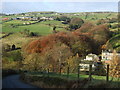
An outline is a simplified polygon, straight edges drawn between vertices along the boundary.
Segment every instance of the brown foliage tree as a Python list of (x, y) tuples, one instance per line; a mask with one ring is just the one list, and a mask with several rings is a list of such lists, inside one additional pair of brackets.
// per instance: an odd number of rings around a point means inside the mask
[(120, 78), (120, 56), (117, 55), (116, 51), (114, 51), (113, 54), (112, 60), (110, 62), (110, 75), (113, 77)]
[(89, 33), (94, 26), (92, 23), (88, 22), (85, 23), (78, 29), (75, 31), (82, 33)]
[[(66, 67), (63, 65), (66, 65), (67, 61), (66, 61), (69, 57), (74, 55), (75, 56), (78, 52), (79, 56), (82, 56), (88, 54), (90, 51), (91, 53), (91, 47), (89, 42), (89, 38), (85, 35), (87, 34), (80, 34), (76, 32), (77, 33), (69, 32), (71, 33), (64, 32), (60, 32), (58, 33), (49, 35), (42, 38), (41, 39), (32, 41), (26, 45), (25, 45), (23, 50), (26, 52), (25, 61), (29, 63), (29, 65), (33, 66), (36, 64), (31, 62), (40, 62), (38, 63), (42, 62), (44, 63), (43, 65), (44, 69), (49, 68), (52, 70), (53, 67), (56, 71), (61, 67), (62, 68)], [(34, 67), (30, 67), (34, 70), (37, 70), (37, 67), (36, 68)], [(39, 63), (37, 66), (42, 67), (41, 63), (40, 65)], [(37, 54), (38, 56), (35, 55)], [(38, 58), (40, 57), (41, 59)], [(31, 61), (32, 60), (34, 61)], [(43, 61), (40, 61), (41, 60)]]

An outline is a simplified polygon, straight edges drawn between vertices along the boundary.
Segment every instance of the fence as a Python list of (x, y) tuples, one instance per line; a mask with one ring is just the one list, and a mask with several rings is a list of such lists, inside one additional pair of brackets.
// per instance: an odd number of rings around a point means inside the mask
[[(97, 76), (96, 78), (94, 74), (93, 73), (93, 68), (91, 64), (89, 66), (89, 71), (87, 76), (86, 74), (86, 78), (90, 79), (88, 80), (90, 81), (95, 79), (99, 79), (97, 78), (102, 76), (95, 75)], [(70, 71), (70, 67), (67, 67), (66, 72), (64, 75), (61, 71), (63, 70), (60, 68), (59, 69), (59, 70), (57, 74), (57, 75), (61, 77), (64, 76), (67, 78), (71, 78), (71, 77), (70, 73), (71, 75)], [(82, 74), (81, 75), (82, 71), (80, 71), (80, 68), (82, 67), (78, 66), (77, 71), (77, 73), (74, 73), (74, 75), (76, 78), (78, 80), (82, 78), (81, 76)], [(104, 77), (104, 81), (105, 79), (107, 83), (108, 82), (110, 81), (109, 76), (109, 65), (107, 65), (106, 68), (106, 75)], [(48, 77), (52, 75), (54, 75), (50, 73), (55, 73), (54, 70), (54, 68), (51, 72), (50, 69), (47, 69), (47, 72), (41, 73), (44, 75), (48, 76)], [(102, 78), (101, 77), (101, 79), (102, 79)]]

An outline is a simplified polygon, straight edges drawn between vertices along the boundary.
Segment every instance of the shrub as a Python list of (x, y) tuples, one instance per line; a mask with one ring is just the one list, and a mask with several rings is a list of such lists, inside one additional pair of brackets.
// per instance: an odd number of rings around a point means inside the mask
[(34, 36), (38, 36), (38, 34), (34, 32), (30, 32), (29, 36), (31, 37)]

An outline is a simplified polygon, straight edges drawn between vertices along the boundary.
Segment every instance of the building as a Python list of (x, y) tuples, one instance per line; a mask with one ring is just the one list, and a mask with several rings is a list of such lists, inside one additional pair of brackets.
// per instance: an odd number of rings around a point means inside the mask
[[(79, 64), (80, 68), (80, 71), (89, 71), (89, 68), (90, 64), (86, 64), (88, 63), (84, 64), (86, 63), (81, 63)], [(92, 70), (94, 71), (96, 66), (95, 65), (94, 63), (90, 65), (92, 65)]]
[[(114, 53), (110, 51), (105, 50), (104, 52), (102, 49), (102, 56), (101, 54), (102, 60), (103, 61), (107, 61), (112, 59), (114, 55)], [(116, 53), (117, 56), (120, 56), (120, 53)]]
[(39, 19), (44, 20), (55, 20), (51, 17), (42, 17)]
[(91, 63), (93, 71), (95, 68), (95, 61), (96, 63), (99, 59), (99, 57), (95, 54), (89, 53), (91, 54), (89, 54), (84, 58), (86, 59), (81, 60), (81, 63), (79, 64), (80, 68), (80, 71), (89, 71), (89, 66)]
[(89, 54), (88, 54), (84, 60), (87, 61), (95, 61), (99, 60), (99, 57), (95, 54), (91, 54), (93, 53)]

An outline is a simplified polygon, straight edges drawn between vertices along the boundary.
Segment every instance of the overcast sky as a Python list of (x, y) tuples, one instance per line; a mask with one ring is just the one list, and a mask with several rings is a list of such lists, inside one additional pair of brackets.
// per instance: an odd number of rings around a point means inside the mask
[[(4, 2), (2, 4), (2, 12), (5, 13), (19, 13), (26, 12), (41, 11), (49, 11), (64, 12), (89, 12), (104, 11), (110, 11), (117, 12), (118, 10), (118, 4), (117, 0), (104, 0), (105, 1), (104, 3), (103, 0), (100, 1), (103, 1), (101, 2), (98, 2), (98, 0), (66, 0), (62, 1), (64, 0), (60, 0), (61, 1), (57, 2), (58, 0), (23, 0), (25, 1), (21, 0), (20, 1), (18, 0), (4, 0)], [(65, 2), (63, 1), (67, 1), (68, 2)], [(108, 1), (110, 2), (107, 2)]]
[(1, 0), (4, 2), (116, 2), (120, 1), (120, 0)]

